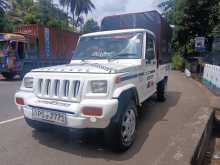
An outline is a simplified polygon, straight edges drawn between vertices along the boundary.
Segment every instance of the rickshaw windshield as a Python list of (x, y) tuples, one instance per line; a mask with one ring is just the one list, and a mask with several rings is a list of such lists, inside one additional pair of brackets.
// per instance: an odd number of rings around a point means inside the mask
[(0, 41), (0, 57), (1, 57), (5, 56), (8, 46), (8, 42), (6, 41)]
[(8, 45), (8, 42), (6, 41), (0, 41), (0, 50), (4, 50), (7, 49)]

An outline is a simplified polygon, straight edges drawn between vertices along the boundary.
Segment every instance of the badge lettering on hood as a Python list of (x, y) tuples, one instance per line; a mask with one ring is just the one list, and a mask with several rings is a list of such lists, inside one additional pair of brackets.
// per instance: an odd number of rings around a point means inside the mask
[(96, 63), (83, 63), (85, 64), (96, 67), (100, 69), (102, 69), (106, 71), (111, 73), (113, 70), (114, 69), (109, 67)]

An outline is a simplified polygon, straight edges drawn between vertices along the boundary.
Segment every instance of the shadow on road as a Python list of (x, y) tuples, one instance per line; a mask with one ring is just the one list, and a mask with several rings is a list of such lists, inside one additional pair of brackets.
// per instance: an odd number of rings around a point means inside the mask
[(18, 76), (14, 77), (16, 78), (10, 79), (5, 79), (0, 73), (0, 81), (7, 82), (12, 82), (21, 81), (21, 78)]
[(154, 97), (153, 97), (144, 103), (142, 108), (143, 110), (140, 117), (139, 124), (137, 130), (137, 138), (132, 148), (125, 153), (121, 154), (117, 154), (112, 152), (105, 147), (104, 139), (102, 133), (98, 131), (92, 131), (78, 132), (72, 133), (67, 136), (59, 132), (54, 132), (50, 133), (46, 132), (40, 132), (33, 130), (33, 137), (40, 142), (39, 143), (48, 147), (52, 148), (66, 152), (76, 155), (84, 157), (95, 158), (100, 158), (108, 160), (112, 160), (121, 161), (130, 159), (141, 150), (142, 146), (147, 139), (151, 130), (156, 123), (160, 121), (167, 121), (164, 118), (168, 111), (177, 104), (181, 94), (180, 92), (170, 91), (167, 98), (166, 102), (162, 103), (157, 103)]

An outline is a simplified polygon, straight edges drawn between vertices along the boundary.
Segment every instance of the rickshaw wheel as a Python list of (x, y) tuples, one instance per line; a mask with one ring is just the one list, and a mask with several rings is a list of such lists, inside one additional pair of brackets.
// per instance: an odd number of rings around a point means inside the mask
[(10, 80), (11, 80), (15, 77), (16, 73), (12, 72), (3, 72), (1, 73), (5, 79)]

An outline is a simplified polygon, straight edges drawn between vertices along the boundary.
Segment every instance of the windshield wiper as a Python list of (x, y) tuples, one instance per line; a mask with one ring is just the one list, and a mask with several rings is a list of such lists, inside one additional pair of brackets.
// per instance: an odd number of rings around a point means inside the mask
[(85, 57), (81, 59), (80, 60), (84, 62), (87, 60), (88, 60), (92, 57), (88, 56), (86, 57)]
[(117, 54), (113, 56), (108, 58), (108, 60), (116, 60), (120, 58), (114, 58), (117, 57), (124, 57), (133, 55), (133, 56), (137, 54), (133, 53), (119, 53), (121, 54)]
[(82, 60), (80, 61), (85, 62), (87, 60), (92, 60), (94, 58), (91, 56), (87, 56), (82, 58), (76, 59), (78, 60)]

